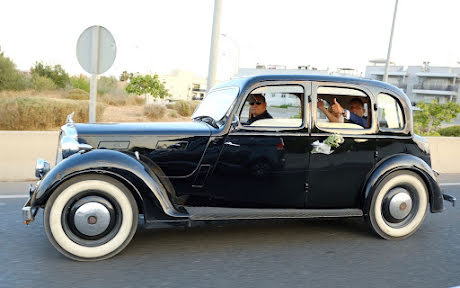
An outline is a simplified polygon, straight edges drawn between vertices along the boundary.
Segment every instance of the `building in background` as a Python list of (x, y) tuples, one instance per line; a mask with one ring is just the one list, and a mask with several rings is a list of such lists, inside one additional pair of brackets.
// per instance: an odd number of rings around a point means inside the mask
[(256, 75), (265, 75), (269, 74), (275, 75), (286, 74), (307, 75), (327, 75), (332, 74), (327, 70), (320, 70), (314, 67), (307, 65), (297, 66), (297, 68), (288, 68), (283, 65), (267, 65), (257, 64), (255, 68), (239, 68), (238, 74), (235, 76), (240, 77), (244, 77)]
[[(389, 65), (388, 82), (402, 89), (413, 103), (417, 103), (422, 101), (428, 103), (435, 99), (440, 103), (446, 103), (449, 101), (460, 103), (460, 67), (429, 66), (429, 62), (425, 62), (420, 66), (408, 66), (408, 67), (393, 65)], [(371, 60), (372, 65), (366, 67), (365, 77), (368, 78), (382, 81), (385, 70), (385, 64), (383, 60)]]
[(206, 79), (197, 77), (193, 72), (186, 71), (182, 70), (174, 70), (171, 74), (163, 75), (159, 75), (160, 80), (163, 82), (171, 95), (171, 100), (198, 100), (203, 99), (206, 93)]

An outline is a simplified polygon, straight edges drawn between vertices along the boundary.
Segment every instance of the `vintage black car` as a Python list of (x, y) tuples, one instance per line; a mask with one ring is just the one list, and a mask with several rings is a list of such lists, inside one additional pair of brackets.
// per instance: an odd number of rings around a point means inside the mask
[[(77, 124), (69, 117), (61, 129), (55, 166), (51, 170), (48, 162), (39, 159), (35, 172), (40, 181), (30, 191), (30, 198), (23, 209), (25, 223), (32, 222), (39, 208), (44, 208), (44, 227), (49, 240), (65, 256), (82, 261), (106, 259), (118, 253), (129, 243), (137, 229), (139, 217), (146, 222), (187, 222), (208, 220), (294, 218), (339, 217), (364, 217), (373, 231), (385, 239), (403, 239), (414, 233), (422, 224), (428, 207), (432, 213), (444, 211), (443, 199), (454, 203), (455, 198), (441, 192), (436, 173), (431, 167), (427, 140), (414, 134), (410, 101), (402, 91), (391, 85), (376, 81), (332, 76), (280, 75), (266, 75), (232, 80), (214, 87), (192, 115), (193, 122), (172, 123)], [(254, 121), (255, 113), (251, 106), (262, 108), (271, 115)]]

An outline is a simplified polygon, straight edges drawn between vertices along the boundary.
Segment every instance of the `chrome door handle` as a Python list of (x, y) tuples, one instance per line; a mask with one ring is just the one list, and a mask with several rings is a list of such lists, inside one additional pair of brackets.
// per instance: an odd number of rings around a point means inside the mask
[(235, 144), (231, 142), (226, 142), (223, 144), (236, 147), (240, 147), (240, 145), (239, 144)]
[(369, 140), (367, 139), (355, 139), (353, 140), (357, 143), (361, 143), (366, 142)]

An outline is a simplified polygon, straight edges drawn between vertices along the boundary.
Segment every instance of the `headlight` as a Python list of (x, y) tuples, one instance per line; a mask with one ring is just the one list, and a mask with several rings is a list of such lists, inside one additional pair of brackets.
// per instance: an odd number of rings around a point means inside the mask
[(71, 114), (67, 118), (67, 123), (61, 127), (61, 133), (60, 131), (58, 146), (56, 158), (56, 165), (61, 161), (66, 158), (80, 151), (84, 151), (91, 150), (92, 146), (85, 144), (80, 144), (78, 141), (78, 134), (76, 129), (75, 124), (71, 118)]
[(35, 176), (41, 180), (50, 170), (50, 165), (46, 160), (42, 159), (38, 159), (36, 164), (35, 171)]

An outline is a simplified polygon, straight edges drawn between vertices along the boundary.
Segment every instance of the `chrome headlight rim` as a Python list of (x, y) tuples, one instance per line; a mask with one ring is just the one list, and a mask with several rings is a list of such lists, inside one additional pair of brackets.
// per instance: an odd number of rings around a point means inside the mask
[(78, 135), (77, 131), (73, 122), (69, 122), (61, 126), (61, 131), (60, 133), (57, 151), (56, 160), (56, 165), (63, 160), (68, 157), (80, 151), (87, 151), (93, 149), (93, 147), (87, 144), (80, 144), (78, 141)]

